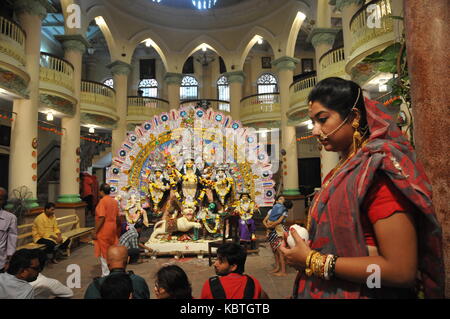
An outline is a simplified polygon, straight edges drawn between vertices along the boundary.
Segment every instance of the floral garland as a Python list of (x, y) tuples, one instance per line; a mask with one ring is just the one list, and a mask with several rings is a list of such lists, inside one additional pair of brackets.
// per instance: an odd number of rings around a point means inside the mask
[(212, 233), (217, 233), (220, 219), (220, 216), (217, 214), (215, 218), (215, 226), (213, 230), (210, 229), (206, 220), (206, 216), (202, 218), (203, 223), (205, 226), (205, 227), (209, 233), (214, 234)]
[(386, 106), (401, 98), (400, 96), (395, 96), (397, 97), (394, 97), (390, 99), (383, 103), (384, 106)]
[(310, 136), (300, 137), (296, 139), (298, 142), (304, 140), (309, 139), (314, 137), (314, 135), (308, 135)]
[(12, 122), (13, 120), (13, 118), (11, 117), (0, 114), (0, 118), (3, 119), (8, 120)]
[(92, 142), (99, 144), (104, 144), (111, 145), (111, 142), (103, 140), (92, 138), (88, 138), (83, 136), (79, 136), (81, 137), (79, 138), (87, 141)]
[(62, 131), (59, 131), (55, 128), (50, 128), (42, 126), (38, 126), (38, 128), (44, 131), (53, 132), (54, 134), (62, 136), (63, 135)]

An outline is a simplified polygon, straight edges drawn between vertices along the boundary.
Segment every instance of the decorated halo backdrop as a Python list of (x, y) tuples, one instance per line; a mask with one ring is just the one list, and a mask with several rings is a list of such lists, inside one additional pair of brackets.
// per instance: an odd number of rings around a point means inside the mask
[[(147, 190), (147, 178), (152, 171), (152, 167), (156, 164), (166, 164), (171, 160), (178, 169), (182, 168), (185, 159), (190, 157), (195, 160), (195, 165), (201, 172), (204, 168), (225, 162), (228, 166), (228, 173), (234, 180), (237, 193), (245, 189), (250, 192), (251, 196), (260, 207), (272, 206), (275, 194), (272, 176), (272, 166), (264, 146), (258, 143), (257, 136), (255, 130), (243, 127), (239, 121), (233, 121), (231, 117), (211, 109), (206, 110), (187, 106), (154, 116), (152, 120), (145, 122), (130, 132), (112, 161), (112, 165), (107, 172), (107, 181), (111, 186), (111, 195), (127, 199), (132, 192), (142, 197), (146, 196)], [(240, 143), (230, 143), (231, 139), (223, 137), (231, 135), (246, 143), (245, 147)], [(244, 160), (244, 152), (254, 154)]]

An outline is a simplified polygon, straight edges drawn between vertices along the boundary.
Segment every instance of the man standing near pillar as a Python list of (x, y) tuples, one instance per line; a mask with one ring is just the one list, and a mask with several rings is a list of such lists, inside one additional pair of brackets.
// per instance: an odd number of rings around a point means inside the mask
[(6, 264), (14, 253), (16, 249), (17, 237), (17, 219), (15, 215), (2, 209), (6, 201), (7, 193), (5, 189), (0, 187), (0, 273), (4, 271), (5, 264)]
[(109, 271), (106, 259), (108, 248), (113, 245), (117, 245), (119, 241), (118, 237), (120, 229), (119, 207), (117, 201), (109, 195), (111, 190), (108, 184), (105, 183), (100, 186), (100, 195), (101, 199), (96, 207), (95, 228), (92, 238), (94, 241), (95, 256), (100, 258), (102, 270), (102, 277), (109, 275)]

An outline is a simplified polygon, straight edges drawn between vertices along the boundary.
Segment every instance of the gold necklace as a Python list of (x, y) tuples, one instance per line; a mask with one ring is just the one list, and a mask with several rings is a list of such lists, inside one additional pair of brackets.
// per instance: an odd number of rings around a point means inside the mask
[(353, 152), (352, 154), (343, 161), (341, 160), (338, 164), (333, 170), (332, 176), (325, 182), (318, 194), (317, 198), (314, 202), (313, 206), (309, 209), (307, 223), (307, 229), (309, 233), (311, 225), (312, 219), (311, 214), (315, 209), (319, 201), (320, 197), (322, 193), (334, 179), (340, 171), (342, 167), (344, 167), (356, 153), (357, 152)]
[(338, 164), (333, 170), (333, 173), (331, 177), (324, 184), (319, 192), (317, 198), (314, 202), (313, 206), (310, 208), (308, 212), (307, 227), (308, 233), (310, 230), (312, 220), (311, 215), (311, 214), (315, 209), (319, 201), (321, 194), (334, 179), (343, 167), (356, 155), (359, 150), (360, 149), (368, 143), (368, 139), (365, 139), (360, 146), (353, 151), (352, 154), (347, 157), (344, 161), (341, 160)]

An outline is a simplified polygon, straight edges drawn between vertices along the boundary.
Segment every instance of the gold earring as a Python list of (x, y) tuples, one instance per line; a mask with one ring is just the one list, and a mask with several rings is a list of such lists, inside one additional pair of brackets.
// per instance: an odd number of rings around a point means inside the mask
[(355, 119), (354, 119), (352, 123), (352, 127), (354, 128), (353, 141), (354, 153), (360, 147), (361, 143), (362, 137), (358, 129), (359, 127), (359, 120)]

